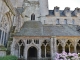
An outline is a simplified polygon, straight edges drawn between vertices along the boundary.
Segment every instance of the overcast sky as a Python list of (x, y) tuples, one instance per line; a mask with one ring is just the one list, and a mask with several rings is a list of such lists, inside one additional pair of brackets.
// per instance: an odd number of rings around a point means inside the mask
[(80, 9), (80, 0), (48, 0), (49, 2), (49, 9), (52, 10), (53, 10), (55, 6), (61, 7), (60, 8), (60, 10), (64, 10), (65, 7), (70, 7), (71, 10), (73, 10), (77, 7), (79, 7)]

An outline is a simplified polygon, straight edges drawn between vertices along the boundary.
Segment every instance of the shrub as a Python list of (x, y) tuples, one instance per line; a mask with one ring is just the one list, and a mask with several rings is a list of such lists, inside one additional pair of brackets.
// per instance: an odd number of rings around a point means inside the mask
[(78, 53), (78, 57), (80, 57), (80, 53)]
[(19, 59), (15, 56), (7, 55), (9, 56), (1, 57), (0, 56), (0, 60), (17, 60)]
[(56, 53), (56, 60), (61, 60), (59, 59), (64, 60), (78, 60), (78, 54), (76, 53), (68, 53), (67, 55), (67, 53), (63, 51), (61, 54)]

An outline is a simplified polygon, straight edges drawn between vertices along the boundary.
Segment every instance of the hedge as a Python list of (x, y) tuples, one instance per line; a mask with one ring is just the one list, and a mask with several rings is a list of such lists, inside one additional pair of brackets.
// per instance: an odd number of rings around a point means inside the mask
[(15, 56), (7, 55), (9, 56), (1, 57), (0, 56), (0, 60), (17, 60), (19, 59)]

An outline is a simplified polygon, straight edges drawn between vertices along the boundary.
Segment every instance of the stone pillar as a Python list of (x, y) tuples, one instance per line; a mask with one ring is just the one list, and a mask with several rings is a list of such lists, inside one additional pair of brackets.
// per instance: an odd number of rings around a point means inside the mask
[(27, 60), (28, 51), (27, 46), (28, 45), (25, 45), (24, 52), (24, 56), (25, 60)]
[(40, 45), (38, 52), (38, 59), (42, 58), (41, 57), (41, 47)]
[(62, 48), (63, 46), (63, 50), (65, 53), (65, 43), (63, 39)]
[(65, 46), (63, 46), (63, 51), (65, 51)]
[(53, 37), (51, 37), (51, 59), (53, 59)]
[(75, 42), (74, 47), (74, 52), (77, 53), (76, 47), (77, 45)]
[(56, 59), (56, 54), (57, 50), (56, 47), (57, 49), (56, 42), (56, 37), (53, 37), (53, 50), (54, 53), (53, 56), (54, 54), (53, 59), (54, 60)]
[(46, 57), (46, 44), (45, 46), (45, 59)]
[(11, 46), (11, 55), (15, 55), (15, 45), (14, 38)]
[(57, 48), (56, 44), (57, 46), (56, 41), (56, 36), (55, 38), (54, 36), (53, 41), (54, 52), (57, 52), (56, 46)]
[(21, 58), (20, 53), (20, 45), (19, 48), (19, 58)]
[(70, 44), (69, 47), (69, 53), (71, 53), (70, 50)]

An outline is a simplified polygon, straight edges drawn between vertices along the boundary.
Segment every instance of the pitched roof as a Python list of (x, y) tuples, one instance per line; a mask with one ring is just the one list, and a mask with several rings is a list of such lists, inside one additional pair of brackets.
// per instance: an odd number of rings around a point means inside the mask
[(19, 33), (18, 31), (15, 35), (16, 36), (80, 36), (80, 32), (77, 30), (77, 26), (73, 25), (41, 25), (43, 24), (39, 21), (28, 21), (24, 23)]
[[(59, 10), (60, 16), (65, 16), (65, 15), (64, 12), (63, 14), (64, 10)], [(54, 15), (54, 10), (49, 10), (49, 15)], [(70, 11), (72, 17), (76, 15), (73, 13), (75, 11)]]

